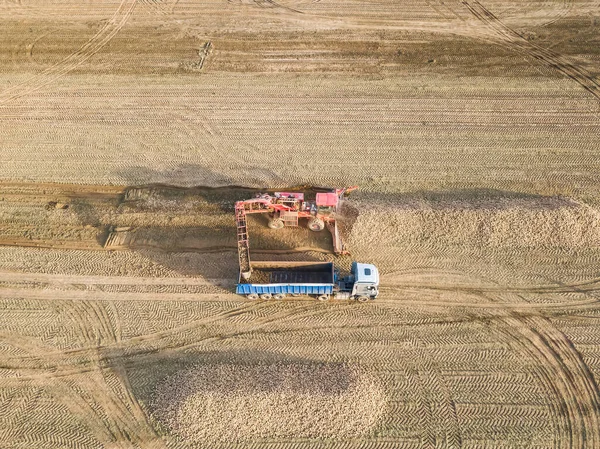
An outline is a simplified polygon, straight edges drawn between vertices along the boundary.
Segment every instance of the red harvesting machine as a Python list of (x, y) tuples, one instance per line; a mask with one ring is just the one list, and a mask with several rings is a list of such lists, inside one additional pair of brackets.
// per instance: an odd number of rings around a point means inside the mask
[(308, 219), (307, 227), (314, 232), (321, 231), (327, 226), (333, 237), (333, 245), (335, 254), (342, 254), (346, 252), (337, 227), (336, 216), (344, 195), (359, 188), (356, 186), (339, 189), (334, 189), (329, 192), (320, 192), (316, 194), (315, 200), (305, 200), (305, 193), (293, 192), (276, 192), (272, 195), (264, 193), (257, 194), (255, 198), (236, 202), (235, 209), (238, 238), (238, 244), (240, 256), (240, 266), (243, 273), (249, 262), (248, 235), (246, 224), (246, 214), (269, 214), (269, 221), (268, 226), (273, 229), (280, 229), (286, 226), (298, 226), (299, 219)]

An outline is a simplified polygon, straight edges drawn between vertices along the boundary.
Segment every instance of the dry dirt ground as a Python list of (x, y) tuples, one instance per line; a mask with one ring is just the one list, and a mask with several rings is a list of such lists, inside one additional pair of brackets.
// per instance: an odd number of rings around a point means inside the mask
[[(592, 449), (600, 447), (600, 29), (599, 1), (417, 0), (102, 0), (0, 0), (0, 449), (389, 448), (479, 448)], [(321, 303), (306, 299), (249, 302), (233, 294), (237, 271), (233, 216), (233, 201), (253, 196), (257, 188), (355, 185), (361, 186), (345, 204), (339, 223), (353, 256), (333, 257), (330, 236), (301, 229), (268, 230), (260, 217), (249, 220), (253, 259), (333, 260), (344, 271), (353, 259), (377, 264), (382, 274), (381, 295), (373, 304)]]

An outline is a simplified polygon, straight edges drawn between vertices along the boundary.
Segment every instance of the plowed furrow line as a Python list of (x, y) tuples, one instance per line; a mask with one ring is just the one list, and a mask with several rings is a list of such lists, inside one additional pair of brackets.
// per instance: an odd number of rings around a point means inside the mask
[(86, 346), (94, 346), (106, 343), (114, 343), (114, 333), (110, 328), (110, 322), (105, 319), (106, 317), (100, 310), (103, 306), (98, 306), (96, 301), (84, 301), (70, 301), (67, 307), (72, 309), (71, 317), (74, 322), (84, 332), (82, 335), (86, 340)]
[(85, 318), (85, 313), (79, 305), (79, 301), (65, 301), (64, 306), (62, 305), (58, 308), (61, 313), (68, 317), (78, 330), (77, 334), (84, 340), (80, 343), (86, 347), (92, 346), (98, 344), (98, 342), (94, 333), (94, 329), (87, 326), (87, 322)]
[[(269, 325), (290, 317), (295, 313), (299, 313), (301, 317), (304, 312), (311, 314), (316, 313), (312, 305), (300, 305), (292, 309), (288, 309), (271, 314), (268, 318), (257, 320), (251, 324), (244, 325), (243, 330), (235, 329), (228, 332), (219, 332), (218, 335), (197, 336), (190, 331), (198, 329), (198, 323), (194, 322), (164, 331), (132, 338), (113, 345), (101, 346), (69, 350), (44, 362), (44, 366), (53, 366), (54, 374), (48, 375), (46, 371), (30, 376), (22, 375), (19, 380), (24, 380), (30, 377), (37, 378), (60, 377), (71, 376), (83, 373), (96, 371), (105, 365), (130, 367), (154, 361), (157, 356), (162, 357), (168, 354), (180, 352), (203, 345), (207, 345), (224, 340), (250, 334)], [(24, 363), (31, 364), (27, 355), (23, 357), (8, 357), (5, 361), (6, 365), (13, 364), (17, 367)], [(212, 321), (216, 322), (227, 318), (228, 314), (222, 314), (217, 318), (211, 317)], [(73, 367), (73, 357), (77, 358), (79, 366)], [(103, 355), (108, 351), (112, 352), (109, 358)], [(230, 313), (242, 313), (238, 309)], [(206, 320), (203, 325), (210, 324)], [(255, 308), (258, 304), (252, 304)]]
[(171, 16), (173, 7), (170, 8), (170, 10), (167, 10), (167, 1), (143, 0), (138, 0), (141, 4), (145, 6), (150, 11), (165, 17)]
[(74, 388), (73, 382), (68, 382), (61, 379), (55, 379), (52, 383), (51, 393), (57, 401), (64, 405), (75, 416), (79, 417), (87, 428), (101, 444), (107, 444), (111, 447), (126, 449), (131, 449), (131, 445), (127, 443), (126, 434), (125, 436), (112, 420), (107, 420), (103, 413), (99, 414), (88, 398), (83, 396), (77, 391), (80, 387)]
[(7, 417), (5, 426), (3, 430), (7, 430), (6, 435), (3, 435), (4, 438), (11, 438), (17, 441), (23, 438), (26, 431), (22, 426), (17, 425), (27, 419), (26, 417), (30, 414), (31, 410), (30, 410), (32, 403), (31, 396), (25, 398), (19, 397), (14, 399), (18, 399), (11, 402), (11, 413)]
[(59, 287), (71, 284), (86, 285), (117, 285), (140, 286), (152, 285), (167, 286), (196, 286), (213, 285), (216, 283), (229, 283), (234, 285), (235, 281), (231, 279), (220, 278), (210, 279), (199, 278), (159, 277), (113, 276), (89, 275), (91, 276), (79, 275), (11, 272), (7, 271), (0, 271), (0, 281), (9, 282), (17, 282), (48, 283)]
[(411, 358), (418, 366), (419, 371), (417, 377), (421, 386), (423, 401), (427, 401), (427, 407), (419, 413), (421, 418), (429, 417), (429, 422), (422, 422), (422, 428), (425, 433), (423, 437), (424, 447), (440, 447), (440, 442), (444, 441), (445, 447), (455, 449), (461, 447), (462, 441), (454, 401), (441, 374), (435, 365), (429, 352), (424, 350), (420, 350), (413, 354)]
[[(63, 405), (84, 424), (100, 444), (106, 443), (116, 448), (130, 449), (130, 445), (123, 443), (126, 441), (125, 437), (119, 439), (113, 430), (108, 427), (91, 404), (74, 387), (73, 382), (60, 379), (53, 379), (51, 386), (49, 388), (46, 382), (47, 378), (37, 377), (31, 377), (38, 381), (40, 386), (42, 386), (53, 396), (55, 400)], [(24, 347), (33, 359), (36, 357), (42, 358), (50, 353), (42, 346), (35, 347), (34, 345), (27, 343), (26, 339), (23, 337)], [(25, 379), (13, 379), (19, 382)], [(10, 416), (15, 416), (13, 410)], [(15, 426), (15, 428), (21, 428), (21, 426)], [(13, 337), (13, 342), (16, 338), (17, 337)], [(12, 344), (20, 344), (16, 342)]]
[(122, 334), (121, 323), (118, 311), (114, 303), (112, 302), (107, 302), (105, 306), (106, 308), (107, 315), (109, 318), (109, 322), (111, 322), (111, 329), (113, 330), (114, 340), (115, 342), (119, 342), (122, 338)]
[(538, 26), (539, 27), (544, 27), (552, 24), (568, 16), (572, 11), (574, 7), (573, 0), (562, 0), (562, 8), (558, 14), (548, 21)]
[(105, 370), (99, 370), (94, 373), (91, 373), (87, 376), (98, 376), (96, 381), (87, 380), (81, 384), (92, 396), (97, 403), (101, 406), (107, 417), (112, 423), (111, 427), (115, 428), (119, 433), (119, 438), (124, 441), (129, 441), (138, 447), (144, 447), (161, 448), (165, 446), (154, 430), (150, 425), (142, 411), (131, 402), (125, 403), (120, 396), (110, 388), (106, 381)]
[(89, 322), (98, 332), (100, 340), (109, 344), (118, 342), (109, 317), (103, 302), (93, 301), (83, 301), (82, 304), (87, 310), (88, 315), (90, 318)]
[(433, 419), (433, 410), (435, 406), (432, 402), (430, 396), (431, 395), (430, 390), (431, 377), (427, 371), (420, 371), (418, 377), (420, 381), (422, 394), (421, 395), (421, 402), (417, 412), (418, 413), (421, 426), (422, 435), (421, 440), (421, 447), (426, 448), (436, 448), (436, 436), (433, 430), (434, 426)]
[(385, 280), (386, 287), (396, 287), (427, 289), (438, 290), (480, 293), (488, 292), (513, 293), (565, 293), (591, 291), (600, 291), (600, 279), (590, 279), (592, 280), (577, 283), (553, 285), (543, 285), (516, 287), (506, 286), (491, 286), (477, 285), (455, 284), (427, 283), (423, 282), (417, 283), (400, 282), (392, 280)]
[(287, 6), (283, 5), (279, 3), (274, 0), (254, 0), (254, 3), (259, 5), (262, 6), (263, 4), (275, 8), (277, 8), (291, 12), (299, 14), (304, 14), (304, 12)]

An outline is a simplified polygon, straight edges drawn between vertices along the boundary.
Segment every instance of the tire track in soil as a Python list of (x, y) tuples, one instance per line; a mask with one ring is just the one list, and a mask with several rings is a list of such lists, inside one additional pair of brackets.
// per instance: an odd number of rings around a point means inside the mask
[[(524, 348), (520, 352), (538, 368), (537, 377), (555, 396), (550, 405), (558, 418), (562, 419), (556, 424), (559, 432), (557, 448), (583, 448), (586, 441), (598, 441), (598, 430), (595, 426), (598, 422), (598, 389), (589, 370), (572, 344), (557, 344), (549, 351), (538, 351), (537, 341), (530, 337), (531, 332), (543, 337), (544, 340), (555, 341), (567, 338), (552, 326), (548, 321), (540, 317), (531, 317), (514, 320), (502, 313), (492, 313), (487, 319), (503, 325), (492, 327), (498, 333), (510, 341), (515, 348)], [(443, 393), (441, 397), (441, 403), (448, 412), (443, 423), (446, 433), (442, 438), (452, 447), (460, 447), (461, 440), (456, 413), (451, 396), (440, 387), (442, 379), (424, 362), (420, 375), (423, 391)], [(426, 434), (423, 443), (435, 448), (440, 439), (434, 434)], [(426, 408), (420, 411), (422, 421), (431, 423), (434, 416), (430, 406), (428, 413)], [(236, 334), (222, 335), (223, 338), (233, 338)], [(576, 435), (586, 435), (585, 439), (577, 438)], [(242, 334), (254, 332), (246, 329)], [(576, 404), (565, 408), (565, 404)], [(588, 410), (586, 415), (582, 410)]]
[(481, 292), (528, 293), (560, 293), (583, 292), (591, 292), (600, 290), (600, 278), (592, 278), (584, 281), (565, 284), (558, 282), (553, 284), (524, 286), (503, 286), (489, 280), (481, 279), (487, 283), (474, 284), (467, 280), (467, 283), (463, 282), (444, 283), (402, 282), (394, 278), (410, 275), (428, 275), (428, 278), (434, 279), (439, 278), (441, 274), (445, 276), (464, 277), (461, 273), (450, 270), (438, 270), (423, 268), (398, 271), (386, 274), (382, 276), (382, 280), (387, 286), (394, 287), (430, 289), (452, 291)]
[[(163, 331), (133, 337), (116, 344), (94, 347), (78, 348), (65, 351), (48, 360), (41, 360), (39, 356), (10, 356), (5, 358), (4, 365), (16, 368), (25, 364), (33, 371), (32, 375), (19, 377), (21, 381), (29, 378), (52, 377), (66, 377), (95, 371), (116, 365), (123, 368), (135, 366), (141, 363), (151, 362), (157, 357), (163, 357), (167, 354), (183, 351), (213, 342), (217, 342), (253, 333), (273, 323), (281, 324), (286, 321), (293, 321), (306, 317), (320, 315), (330, 310), (327, 306), (315, 310), (313, 302), (308, 303), (302, 302), (289, 309), (275, 309), (275, 313), (262, 315), (241, 330), (236, 329), (187, 341), (182, 340), (181, 336), (194, 329), (227, 320), (246, 313), (268, 309), (277, 304), (271, 301), (246, 303), (242, 306), (213, 316), (191, 322)], [(108, 357), (102, 354), (112, 351), (112, 355)], [(73, 367), (73, 359), (80, 366)], [(50, 366), (53, 374), (47, 374)], [(152, 348), (147, 346), (153, 344)]]
[[(442, 380), (437, 373), (432, 373), (431, 367), (425, 362), (420, 370), (421, 380), (424, 391), (429, 392), (429, 396), (434, 399), (429, 404), (429, 415), (424, 408), (425, 414), (421, 418), (424, 423), (437, 423), (439, 429), (441, 424), (445, 430), (445, 435), (441, 435), (450, 447), (460, 447), (460, 433), (457, 425), (453, 425), (452, 413), (448, 417), (446, 412), (443, 417), (435, 415), (431, 407), (439, 403), (444, 405), (444, 410), (449, 411), (455, 410), (452, 406), (452, 401), (450, 396), (444, 392), (440, 385)], [(520, 344), (523, 339), (520, 333), (511, 332), (509, 335), (509, 340), (515, 340)], [(425, 442), (436, 443), (442, 441), (437, 435), (426, 435)], [(300, 312), (300, 315), (320, 313), (311, 306)], [(148, 354), (141, 357), (146, 362), (151, 362), (155, 354)], [(552, 382), (552, 376), (541, 377), (545, 385)], [(232, 334), (220, 335), (219, 339), (230, 338), (240, 334), (230, 333)], [(296, 320), (298, 316), (289, 315), (290, 311), (286, 311), (289, 320)], [(281, 318), (272, 316), (265, 322), (274, 321), (279, 321)], [(563, 423), (560, 427), (561, 429), (568, 428), (567, 424)], [(255, 329), (245, 329), (243, 334), (253, 331)], [(542, 363), (538, 358), (534, 358), (534, 363)], [(182, 350), (186, 348), (178, 346), (177, 350)], [(560, 410), (560, 406), (555, 406), (554, 410)], [(500, 333), (506, 337), (506, 332), (500, 332)], [(524, 344), (525, 348), (529, 348), (529, 344)], [(560, 394), (561, 388), (556, 388), (556, 389)], [(514, 323), (507, 324), (514, 327)], [(557, 446), (560, 447), (572, 447), (570, 446)], [(529, 355), (528, 359), (533, 358)]]
[(565, 57), (551, 50), (539, 46), (532, 43), (523, 37), (517, 32), (506, 25), (496, 16), (477, 0), (462, 2), (475, 18), (476, 18), (492, 31), (505, 47), (517, 51), (535, 59), (560, 72), (564, 75), (578, 83), (583, 88), (600, 101), (600, 83), (586, 70), (576, 65)]
[[(40, 376), (35, 374), (36, 369), (22, 367), (21, 371), (24, 376), (10, 379), (2, 379), (1, 387), (10, 386), (11, 382), (22, 386), (24, 382), (43, 388), (60, 404), (70, 411), (72, 415), (78, 417), (79, 420), (100, 444), (107, 442), (116, 449), (129, 449), (129, 446), (123, 446), (114, 433), (98, 414), (98, 412), (79, 390), (78, 383), (69, 379), (53, 378), (50, 387), (47, 382), (47, 376)], [(3, 340), (25, 352), (31, 360), (39, 360), (40, 365), (45, 365), (47, 359), (53, 356), (60, 356), (59, 351), (27, 337), (13, 334), (3, 335)], [(77, 435), (65, 435), (66, 441), (77, 439)], [(47, 366), (43, 369), (52, 369)]]
[[(445, 307), (463, 307), (481, 310), (510, 310), (516, 312), (549, 311), (553, 312), (590, 309), (596, 309), (600, 301), (600, 296), (592, 294), (600, 291), (600, 278), (595, 278), (580, 282), (568, 283), (555, 282), (554, 284), (525, 286), (502, 286), (491, 280), (481, 278), (478, 283), (460, 273), (453, 270), (440, 270), (427, 267), (392, 272), (383, 276), (380, 290), (383, 294), (387, 293), (396, 294), (403, 291), (412, 290), (428, 290), (436, 292), (460, 292), (481, 298), (485, 295), (502, 294), (505, 299), (509, 295), (520, 298), (507, 302), (501, 298), (495, 301), (486, 300), (482, 302), (466, 301), (456, 301), (450, 302), (434, 299), (421, 298), (417, 301), (409, 299), (404, 299), (400, 302), (393, 299), (378, 298), (378, 304), (393, 305), (405, 305), (409, 304)], [(530, 303), (524, 300), (520, 295), (525, 294), (543, 294), (545, 293), (579, 293), (589, 298), (577, 301), (546, 303)], [(442, 277), (450, 278), (452, 282), (443, 283), (429, 280)], [(409, 279), (419, 275), (423, 278), (416, 280), (402, 281), (402, 276), (409, 276)]]
[[(90, 384), (89, 380), (84, 381), (87, 388), (96, 402), (100, 404), (109, 419), (113, 420), (113, 427), (118, 428), (119, 436), (125, 441), (129, 440), (138, 447), (147, 447), (151, 449), (159, 449), (165, 447), (153, 426), (137, 400), (131, 395), (129, 380), (126, 372), (119, 363), (113, 363), (110, 368), (96, 370), (99, 380)], [(114, 327), (106, 307), (106, 303), (101, 303), (94, 301), (82, 301), (82, 305), (87, 307), (87, 314), (90, 322), (88, 326), (98, 330), (101, 340), (113, 345), (120, 341), (120, 337), (115, 330), (119, 318), (113, 305), (115, 325)], [(107, 375), (115, 375), (118, 381), (112, 388)]]
[[(483, 309), (483, 313), (477, 313), (470, 309), (474, 316), (485, 321), (493, 331), (524, 357), (523, 361), (530, 360), (533, 364), (534, 374), (553, 398), (549, 402), (555, 422), (557, 437), (555, 449), (583, 449), (593, 447), (600, 447), (600, 390), (592, 372), (567, 336), (555, 327), (548, 319), (529, 310), (528, 315), (520, 314), (511, 309), (524, 300), (519, 294), (503, 292), (499, 286), (497, 291), (469, 291), (483, 301), (500, 307)], [(425, 308), (430, 304), (429, 300), (420, 305)], [(431, 275), (434, 270), (426, 269), (424, 273)], [(455, 307), (456, 303), (450, 302), (446, 306)], [(457, 307), (470, 307), (462, 303)], [(441, 275), (450, 274), (442, 270)], [(420, 270), (412, 270), (414, 275)], [(403, 305), (405, 301), (395, 301)], [(459, 273), (451, 272), (454, 276)]]
[(593, 375), (581, 356), (569, 339), (545, 318), (537, 316), (521, 317), (514, 315), (496, 316), (491, 322), (496, 332), (509, 337), (513, 347), (527, 359), (536, 361), (536, 375), (554, 397), (554, 401), (550, 404), (553, 411), (552, 415), (557, 419), (558, 432), (562, 437), (557, 443), (556, 448), (582, 449), (600, 446), (600, 391)]
[[(266, 308), (274, 303), (265, 301), (261, 302), (245, 302), (241, 306), (223, 312), (162, 331), (141, 335), (116, 343), (101, 345), (97, 345), (94, 339), (92, 345), (80, 348), (69, 349), (61, 352), (53, 351), (52, 354), (28, 356), (10, 356), (5, 358), (4, 365), (17, 360), (21, 363), (40, 361), (35, 369), (45, 370), (50, 362), (56, 369), (62, 366), (68, 366), (70, 358), (88, 357), (84, 363), (96, 363), (106, 359), (99, 353), (111, 350), (119, 350), (126, 353), (126, 355), (109, 357), (111, 362), (119, 359), (133, 357), (139, 354), (155, 353), (161, 348), (149, 350), (145, 348), (137, 352), (131, 350), (140, 344), (155, 343), (163, 342), (167, 347), (175, 335), (181, 334), (200, 326), (204, 326), (233, 318), (236, 316)], [(69, 376), (78, 371), (68, 371)], [(53, 360), (47, 356), (54, 356)], [(88, 372), (87, 368), (81, 372)]]
[[(85, 381), (86, 390), (90, 392), (95, 401), (100, 404), (106, 415), (112, 422), (111, 427), (117, 429), (119, 438), (124, 441), (129, 440), (140, 447), (157, 448), (164, 447), (159, 437), (139, 403), (131, 393), (131, 388), (127, 374), (121, 365), (117, 363), (112, 363), (110, 368), (97, 369), (98, 380), (90, 384), (89, 380)], [(110, 345), (115, 345), (120, 341), (120, 337), (117, 333), (104, 303), (93, 301), (71, 301), (74, 306), (79, 302), (80, 312), (77, 317), (82, 321), (87, 321), (83, 327), (87, 329), (94, 329), (96, 333), (96, 341), (92, 340), (87, 342), (91, 345), (104, 343)], [(111, 388), (108, 377), (111, 373), (119, 379), (116, 387), (119, 391), (115, 391), (115, 385)], [(118, 320), (114, 306), (111, 302), (113, 310), (113, 316), (116, 324)]]
[[(423, 298), (418, 300), (410, 299), (399, 301), (395, 299), (377, 299), (377, 304), (403, 307), (407, 305), (452, 308), (470, 308), (478, 310), (505, 310), (509, 309), (516, 312), (530, 312), (534, 311), (543, 312), (567, 312), (576, 310), (580, 311), (589, 309), (593, 310), (597, 309), (600, 299), (590, 294), (588, 290), (587, 294), (591, 298), (586, 300), (563, 302), (550, 303), (506, 302), (493, 302), (455, 301), (451, 302), (440, 300)], [(380, 288), (380, 292), (384, 294), (388, 293), (397, 294), (403, 291), (417, 290), (421, 291), (425, 290), (455, 292), (460, 292), (476, 296), (486, 293), (485, 289), (464, 289), (458, 288), (453, 290), (445, 287), (441, 289), (429, 287), (422, 287), (414, 286), (412, 287), (388, 287)], [(582, 291), (573, 289), (572, 292), (577, 292), (582, 293)]]
[[(60, 359), (66, 355), (70, 356), (73, 351), (67, 351), (54, 359), (54, 367), (46, 368), (43, 373), (20, 376), (18, 383), (30, 379), (36, 381), (47, 380), (58, 381), (62, 384), (68, 381), (81, 385), (82, 390), (91, 394), (91, 398), (102, 407), (102, 411), (106, 412), (104, 417), (95, 416), (90, 422), (104, 422), (112, 440), (121, 441), (124, 437), (138, 445), (134, 447), (146, 447), (160, 449), (165, 447), (164, 443), (157, 434), (138, 401), (133, 397), (124, 365), (133, 365), (137, 363), (122, 363), (121, 357), (111, 357), (109, 361), (100, 356), (99, 348), (89, 348), (85, 353), (77, 350), (77, 357), (84, 356), (89, 358), (82, 365), (95, 364), (94, 368), (89, 366), (82, 369), (70, 369), (67, 363), (63, 364), (67, 369), (61, 367)], [(169, 344), (172, 340), (168, 337), (180, 334), (178, 330), (189, 327), (186, 325), (164, 332), (143, 336), (142, 341), (147, 342), (149, 337), (159, 336), (160, 341), (166, 344), (170, 351), (181, 351), (209, 340), (217, 341), (254, 331), (270, 323), (294, 319), (298, 316), (318, 314), (324, 312), (313, 307), (302, 305), (260, 318), (255, 325), (241, 333), (237, 331), (207, 338), (181, 346)], [(245, 312), (256, 309), (257, 303), (253, 302), (204, 320), (205, 323), (229, 319)], [(73, 397), (72, 389), (61, 396), (69, 403), (72, 410), (85, 416), (86, 406), (90, 408), (88, 400)], [(116, 395), (109, 385), (104, 373), (109, 370), (119, 378), (120, 395)], [(155, 350), (148, 353), (142, 349), (138, 362), (149, 363), (157, 356), (162, 357), (166, 353), (163, 349), (157, 355)], [(274, 304), (269, 302), (258, 303), (262, 309)], [(129, 351), (126, 357), (137, 357), (136, 351)], [(97, 359), (93, 361), (90, 353), (95, 351)], [(79, 376), (84, 376), (82, 381), (74, 381)], [(95, 434), (98, 435), (102, 429), (95, 429)], [(110, 368), (105, 366), (106, 362), (110, 362)], [(78, 409), (72, 408), (81, 403)], [(90, 378), (97, 378), (90, 383)], [(44, 364), (49, 366), (48, 359)], [(121, 447), (131, 447), (126, 445)]]
[(133, 12), (138, 0), (123, 0), (111, 18), (107, 20), (97, 33), (81, 47), (75, 52), (71, 54), (59, 62), (51, 66), (40, 73), (0, 93), (0, 106), (35, 92), (51, 84), (84, 63), (109, 43), (112, 39), (124, 26)]
[(559, 10), (558, 14), (548, 21), (536, 26), (538, 28), (544, 27), (552, 24), (566, 17), (573, 11), (574, 7), (574, 0), (563, 0), (561, 4), (562, 8)]
[[(489, 320), (492, 329), (524, 356), (524, 360), (531, 360), (536, 372), (536, 376), (552, 395), (552, 400), (548, 402), (557, 420), (557, 448), (577, 448), (584, 447), (585, 441), (598, 442), (598, 388), (592, 375), (576, 350), (564, 335), (557, 330), (545, 318), (533, 316), (525, 317), (503, 311), (482, 314), (483, 319)], [(218, 341), (250, 333), (265, 327), (270, 323), (287, 319), (294, 321), (305, 315), (315, 315), (331, 309), (327, 308), (315, 310), (313, 303), (265, 315), (257, 320), (256, 324), (240, 332), (235, 329), (228, 333), (210, 336), (188, 343), (176, 342), (178, 336), (190, 323), (178, 328), (133, 338), (131, 349), (135, 348), (136, 344), (152, 341), (161, 343), (160, 347), (149, 351), (143, 348), (128, 355), (132, 364), (152, 362), (157, 354), (163, 355), (167, 352), (183, 350), (212, 341)], [(204, 322), (230, 318), (244, 312), (244, 306), (199, 321)], [(52, 374), (52, 378), (84, 373), (91, 370), (85, 367), (81, 369), (77, 368), (69, 372), (68, 368)], [(426, 386), (437, 385), (439, 379), (427, 374), (422, 380), (422, 384)], [(515, 303), (503, 297), (493, 298), (482, 296), (485, 301), (492, 302), (501, 301), (509, 306)], [(90, 356), (89, 349), (67, 351), (70, 356)], [(253, 308), (260, 305), (263, 309), (273, 304), (269, 302), (244, 304)], [(455, 433), (451, 440), (456, 442), (460, 435)], [(430, 371), (426, 364), (422, 366), (425, 373)], [(118, 369), (123, 369), (123, 364), (117, 363)], [(112, 345), (121, 349), (123, 345)], [(191, 325), (197, 327), (197, 321)]]
[(441, 0), (434, 0), (432, 1), (426, 1), (425, 3), (428, 7), (434, 11), (441, 17), (446, 20), (458, 20), (465, 23), (465, 18), (460, 15), (455, 9), (451, 7), (445, 2)]
[(103, 344), (113, 344), (117, 342), (116, 334), (104, 304), (96, 301), (82, 300), (62, 300), (57, 303), (55, 308), (58, 314), (63, 314), (69, 318), (76, 329), (79, 329), (79, 336), (83, 338), (84, 346), (88, 347), (92, 347)]
[[(44, 359), (44, 372), (35, 374), (36, 369), (25, 369), (22, 377), (8, 379), (9, 383), (33, 382), (43, 388), (82, 421), (83, 425), (89, 430), (100, 443), (106, 443), (111, 447), (127, 449), (134, 447), (147, 447), (153, 449), (164, 449), (165, 445), (136, 399), (131, 395), (129, 381), (124, 369), (119, 365), (108, 368), (98, 367), (78, 372), (74, 371), (62, 376), (60, 366), (52, 366), (52, 354), (55, 361), (63, 356), (51, 350), (49, 352), (40, 346), (34, 348), (25, 338), (25, 345), (19, 344), (19, 339), (13, 336), (10, 343), (24, 349), (34, 359)], [(108, 378), (113, 373), (118, 379), (118, 394), (110, 385)], [(73, 436), (66, 435), (67, 440)]]
[(28, 44), (26, 46), (26, 52), (27, 56), (30, 61), (35, 61), (34, 57), (33, 56), (33, 50), (35, 46), (38, 42), (46, 37), (51, 34), (55, 33), (59, 30), (57, 29), (53, 29), (37, 37), (32, 41)]
[[(166, 447), (137, 401), (132, 399), (131, 394), (125, 393), (126, 389), (124, 382), (129, 386), (129, 382), (125, 371), (117, 365), (116, 373), (114, 368), (97, 370), (83, 375), (85, 379), (79, 382), (91, 395), (94, 401), (100, 405), (105, 414), (110, 426), (119, 435), (119, 440), (132, 443), (124, 447), (141, 447), (155, 449)], [(121, 394), (117, 394), (110, 385), (107, 378), (109, 374), (117, 374), (118, 386)]]
[[(283, 11), (290, 12), (297, 14), (304, 14), (304, 12), (285, 5), (280, 3), (275, 0), (251, 0), (251, 5), (261, 8), (267, 8), (283, 10)], [(248, 4), (241, 0), (227, 0), (228, 3), (233, 4)]]
[[(422, 392), (423, 402), (417, 411), (424, 430), (424, 435), (421, 440), (421, 447), (428, 448), (444, 447), (450, 449), (457, 449), (462, 447), (462, 439), (455, 404), (451, 394), (446, 386), (441, 374), (424, 352), (415, 356), (415, 360), (420, 360), (418, 378)], [(442, 429), (443, 433), (438, 432)]]
[[(65, 314), (74, 324), (85, 342), (88, 352), (97, 354), (90, 362), (96, 364), (95, 369), (82, 372), (72, 372), (65, 376), (56, 376), (61, 370), (60, 360), (65, 358), (65, 353), (43, 351), (31, 341), (24, 346), (14, 339), (19, 347), (24, 347), (38, 362), (44, 373), (32, 376), (37, 381), (51, 380), (53, 389), (58, 384), (59, 393), (53, 395), (78, 416), (87, 416), (86, 425), (92, 430), (96, 437), (101, 437), (120, 448), (145, 447), (156, 449), (165, 448), (164, 444), (137, 400), (132, 395), (128, 389), (130, 385), (126, 372), (118, 362), (111, 360), (110, 368), (99, 366), (102, 359), (99, 346), (116, 345), (121, 339), (115, 331), (104, 303), (94, 301), (77, 300), (64, 302), (57, 312)], [(97, 411), (89, 404), (90, 400), (101, 408)], [(111, 375), (116, 376), (118, 382), (112, 382), (113, 388), (109, 379)], [(103, 423), (106, 431), (98, 427), (99, 422)], [(86, 401), (85, 394), (90, 397)]]
[(275, 8), (278, 8), (286, 10), (292, 12), (300, 14), (305, 14), (301, 11), (281, 4), (281, 3), (277, 2), (274, 0), (255, 0), (255, 3), (260, 4), (264, 3), (269, 5)]
[(172, 7), (168, 9), (168, 1), (164, 0), (138, 0), (138, 3), (145, 7), (150, 11), (163, 16), (167, 17), (172, 15)]

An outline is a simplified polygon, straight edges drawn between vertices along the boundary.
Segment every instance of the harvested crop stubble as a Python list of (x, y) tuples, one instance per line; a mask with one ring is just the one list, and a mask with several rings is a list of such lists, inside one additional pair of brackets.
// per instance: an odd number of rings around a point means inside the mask
[(354, 204), (360, 213), (352, 227), (350, 242), (354, 247), (376, 245), (382, 242), (399, 245), (417, 243), (426, 243), (430, 245), (464, 244), (488, 247), (579, 247), (600, 246), (600, 212), (589, 206), (569, 199), (555, 197), (534, 198), (500, 198), (469, 200), (461, 199), (434, 201), (424, 199), (407, 201), (402, 203)]
[(359, 369), (342, 364), (278, 363), (264, 363), (253, 365), (220, 364), (212, 365), (199, 364), (168, 377), (157, 386), (152, 406), (155, 416), (172, 431), (187, 441), (199, 445), (209, 442), (240, 442), (261, 439), (284, 438), (346, 438), (366, 435), (377, 424), (385, 409), (385, 393), (376, 379)]

